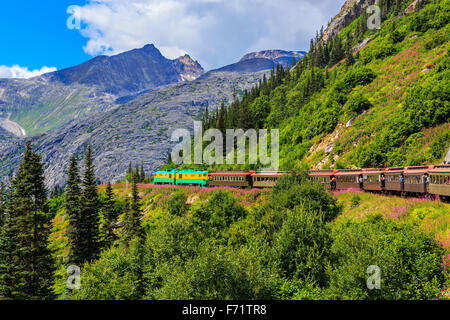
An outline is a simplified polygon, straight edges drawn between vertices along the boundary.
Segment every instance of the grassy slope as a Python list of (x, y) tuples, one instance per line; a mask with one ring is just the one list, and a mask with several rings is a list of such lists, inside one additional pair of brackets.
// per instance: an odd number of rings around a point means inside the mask
[[(390, 197), (378, 194), (350, 191), (344, 192), (336, 192), (335, 196), (343, 208), (342, 214), (331, 222), (331, 227), (336, 228), (343, 222), (360, 220), (372, 214), (383, 213), (386, 218), (398, 222), (399, 226), (405, 222), (426, 233), (430, 234), (445, 251), (443, 262), (450, 260), (450, 204), (428, 199)], [(160, 230), (169, 219), (173, 219), (173, 215), (169, 213), (167, 205), (176, 192), (184, 193), (187, 197), (187, 202), (193, 207), (197, 207), (208, 201), (217, 190), (194, 187), (153, 187), (149, 185), (139, 185), (139, 194), (141, 198), (141, 208), (143, 213), (142, 224), (148, 235), (154, 230)], [(257, 229), (273, 231), (274, 223), (272, 215), (259, 216), (257, 208), (265, 204), (270, 198), (270, 190), (259, 190), (220, 188), (233, 193), (238, 203), (245, 207), (248, 213), (247, 218), (232, 225), (229, 230), (229, 246), (233, 246), (243, 241)], [(54, 250), (58, 263), (58, 269), (56, 276), (58, 280), (54, 288), (60, 299), (64, 299), (66, 292), (65, 285), (66, 273), (64, 257), (68, 254), (68, 242), (65, 233), (68, 226), (68, 219), (62, 206), (64, 197), (59, 197), (54, 204), (56, 215), (53, 221), (53, 228), (50, 237), (50, 247)], [(113, 186), (113, 191), (121, 203), (125, 203), (125, 199), (131, 195), (131, 187), (123, 184)], [(106, 187), (100, 185), (99, 189), (102, 197)], [(119, 217), (119, 221), (123, 220), (123, 215)]]
[[(347, 167), (358, 164), (357, 153), (364, 151), (360, 147), (368, 144), (374, 140), (392, 120), (395, 115), (396, 110), (401, 109), (407, 95), (408, 90), (416, 85), (427, 82), (434, 74), (433, 68), (442, 60), (448, 49), (450, 25), (422, 32), (409, 30), (409, 25), (414, 13), (396, 20), (396, 30), (404, 36), (404, 40), (392, 45), (394, 54), (378, 58), (372, 58), (377, 52), (390, 45), (389, 37), (391, 33), (392, 23), (388, 21), (384, 22), (381, 30), (375, 33), (370, 31), (364, 37), (369, 37), (373, 40), (359, 52), (360, 57), (354, 67), (361, 66), (367, 67), (374, 71), (377, 76), (373, 82), (365, 86), (359, 86), (353, 89), (347, 96), (349, 98), (360, 94), (369, 100), (373, 106), (366, 113), (355, 116), (340, 111), (338, 124), (332, 132), (316, 136), (309, 141), (309, 150), (305, 150), (304, 144), (299, 145), (295, 140), (298, 130), (297, 123), (301, 123), (303, 114), (294, 115), (280, 124), (282, 140), (281, 163), (284, 168), (292, 167), (292, 163), (299, 165), (303, 157), (310, 166), (319, 167), (332, 167), (338, 159), (341, 166)], [(450, 131), (450, 122), (429, 128), (425, 128), (402, 143), (398, 151), (405, 154), (405, 158), (396, 163), (392, 161), (391, 165), (401, 164), (410, 165), (420, 162), (432, 163), (441, 161), (445, 153), (445, 147), (441, 151), (441, 155), (437, 156), (430, 155), (430, 145), (436, 137)], [(344, 60), (339, 64), (329, 69), (330, 74), (336, 73), (336, 80), (331, 77), (326, 82), (326, 86), (320, 93), (316, 94), (304, 108), (312, 108), (312, 115), (319, 115), (317, 106), (326, 101), (332, 94), (334, 84), (345, 77), (348, 71)], [(341, 31), (341, 35), (354, 31), (358, 20)], [(329, 154), (325, 154), (324, 150), (329, 144), (334, 144), (334, 150)], [(430, 49), (430, 43), (435, 39), (443, 39), (441, 43)], [(355, 117), (352, 127), (346, 128), (346, 122)], [(295, 94), (295, 87), (288, 94)], [(448, 76), (441, 81), (448, 82)], [(424, 71), (427, 67), (432, 71)], [(447, 139), (447, 149), (450, 144)]]

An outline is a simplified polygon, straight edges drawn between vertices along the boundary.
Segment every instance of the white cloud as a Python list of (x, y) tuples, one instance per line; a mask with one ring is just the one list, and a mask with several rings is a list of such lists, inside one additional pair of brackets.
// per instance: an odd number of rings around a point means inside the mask
[(0, 78), (30, 78), (38, 76), (46, 73), (53, 72), (57, 70), (57, 68), (53, 67), (49, 67), (45, 66), (40, 69), (33, 70), (29, 71), (27, 67), (22, 67), (18, 65), (9, 66), (1, 65), (0, 66)]
[(269, 49), (308, 50), (310, 40), (322, 25), (326, 26), (333, 16), (337, 14), (344, 1), (328, 0), (317, 1), (313, 0), (126, 0), (91, 0), (87, 4), (81, 7), (77, 13), (83, 23), (81, 34), (88, 39), (84, 49), (90, 55), (105, 54), (115, 54), (152, 43), (169, 58), (174, 58), (183, 53), (189, 53), (207, 68), (222, 66), (234, 62), (247, 52)]

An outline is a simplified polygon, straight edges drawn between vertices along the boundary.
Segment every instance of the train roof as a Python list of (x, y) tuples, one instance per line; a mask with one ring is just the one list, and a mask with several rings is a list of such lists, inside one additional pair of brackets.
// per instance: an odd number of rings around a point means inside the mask
[(276, 171), (266, 171), (254, 172), (255, 171), (251, 172), (251, 176), (262, 176), (266, 177), (279, 176), (283, 176), (289, 174), (288, 172)]
[(385, 173), (387, 169), (385, 168), (371, 168), (369, 169), (363, 169), (363, 174), (369, 175), (374, 174), (380, 174)]
[(431, 173), (450, 173), (450, 164), (448, 165), (436, 165), (431, 169), (428, 171)]
[(410, 166), (409, 168), (408, 166), (404, 172), (405, 175), (412, 174), (423, 174), (428, 172), (429, 170), (433, 168), (433, 166)]
[(402, 173), (406, 170), (405, 169), (404, 167), (394, 167), (390, 168), (387, 168), (387, 171), (386, 169), (385, 174), (389, 175), (390, 174), (397, 174)]
[(210, 172), (209, 175), (214, 176), (236, 176), (251, 175), (251, 173), (247, 171), (248, 172), (242, 171), (227, 171), (223, 172)]
[(363, 174), (363, 169), (339, 169), (337, 173), (334, 175), (339, 176), (357, 175), (359, 175)]
[(210, 172), (208, 171), (199, 170), (191, 169), (182, 169), (184, 170), (180, 170), (176, 173), (179, 174), (207, 174)]
[(338, 171), (339, 170), (311, 170), (313, 171), (309, 171), (308, 175), (311, 176), (331, 176), (335, 175)]
[(167, 169), (169, 170), (164, 170), (155, 172), (155, 174), (173, 174), (178, 172), (180, 170), (174, 169)]

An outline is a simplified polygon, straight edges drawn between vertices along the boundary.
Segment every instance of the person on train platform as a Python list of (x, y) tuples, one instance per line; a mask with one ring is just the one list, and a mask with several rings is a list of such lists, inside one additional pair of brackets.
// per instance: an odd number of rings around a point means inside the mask
[(359, 185), (361, 190), (362, 188), (363, 190), (363, 177), (361, 174), (358, 179)]
[(404, 190), (405, 179), (402, 173), (400, 180), (401, 182), (401, 189)]
[(423, 177), (424, 188), (425, 192), (428, 192), (429, 178), (428, 174), (426, 172)]
[(334, 175), (331, 180), (331, 190), (336, 190), (336, 178)]
[(380, 178), (381, 182), (381, 186), (383, 190), (385, 187), (385, 177), (383, 173)]

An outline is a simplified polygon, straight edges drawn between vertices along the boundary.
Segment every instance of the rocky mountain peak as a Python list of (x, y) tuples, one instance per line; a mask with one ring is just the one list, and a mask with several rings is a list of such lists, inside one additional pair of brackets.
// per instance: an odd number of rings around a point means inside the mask
[(265, 51), (254, 52), (246, 54), (240, 61), (250, 60), (251, 59), (262, 58), (272, 60), (276, 60), (282, 58), (288, 57), (293, 58), (291, 57), (301, 58), (307, 53), (303, 51), (296, 51), (274, 50), (263, 50)]
[(185, 55), (180, 57), (174, 60), (174, 65), (175, 67), (179, 73), (183, 81), (192, 81), (198, 78), (205, 73), (204, 69), (202, 67), (198, 62), (199, 61), (195, 61), (187, 54)]
[(347, 0), (343, 5), (339, 14), (333, 18), (333, 19), (324, 32), (323, 39), (326, 43), (330, 38), (331, 39), (338, 34), (348, 25), (353, 21), (370, 5), (374, 4), (375, 0)]

